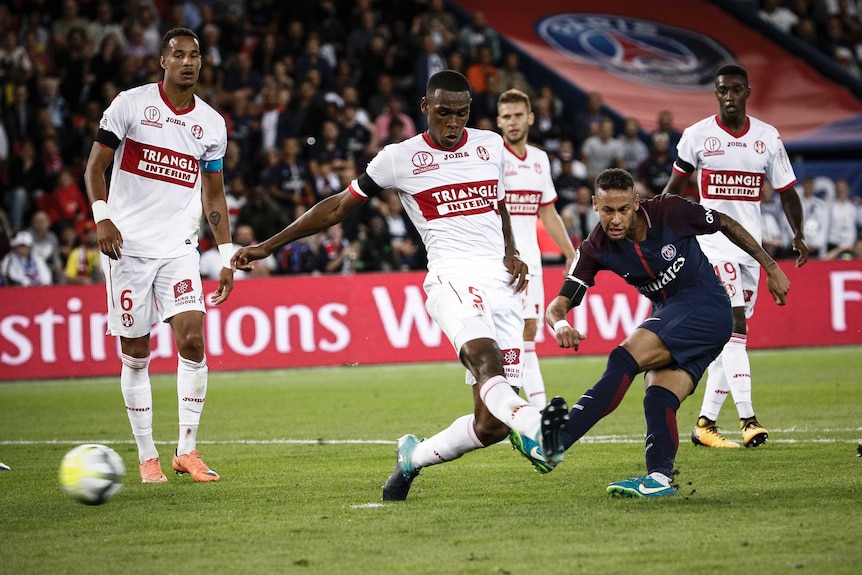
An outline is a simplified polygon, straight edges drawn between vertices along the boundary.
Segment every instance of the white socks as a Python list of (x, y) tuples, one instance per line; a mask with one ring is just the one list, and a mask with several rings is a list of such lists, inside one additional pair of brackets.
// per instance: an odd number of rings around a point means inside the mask
[(189, 360), (178, 355), (177, 388), (179, 416), (179, 437), (177, 451), (177, 455), (184, 455), (196, 449), (196, 437), (207, 392), (208, 370), (205, 356), (199, 363)]
[(530, 404), (540, 409), (544, 409), (547, 403), (545, 388), (542, 374), (540, 369), (538, 357), (535, 350), (535, 341), (524, 341), (523, 369), (522, 376), (522, 384), (525, 395)]
[(416, 469), (457, 459), (466, 453), (484, 447), (476, 435), (474, 424), (475, 419), (473, 413), (456, 419), (450, 426), (417, 445), (413, 453), (411, 460)]
[(747, 335), (734, 333), (716, 360), (709, 366), (705, 392), (700, 415), (708, 418), (713, 421), (717, 421), (720, 410), (728, 394), (732, 394), (740, 419), (750, 418), (754, 416), (751, 394), (751, 387), (750, 362), (746, 351)]
[(133, 435), (136, 441), (140, 463), (159, 456), (153, 440), (152, 422), (153, 418), (152, 407), (152, 395), (148, 369), (150, 357), (137, 358), (121, 353), (122, 368), (120, 378), (121, 388)]
[(510, 428), (523, 435), (533, 439), (537, 437), (541, 423), (541, 414), (538, 409), (527, 403), (517, 394), (503, 376), (497, 375), (481, 384), (480, 397), (492, 415)]

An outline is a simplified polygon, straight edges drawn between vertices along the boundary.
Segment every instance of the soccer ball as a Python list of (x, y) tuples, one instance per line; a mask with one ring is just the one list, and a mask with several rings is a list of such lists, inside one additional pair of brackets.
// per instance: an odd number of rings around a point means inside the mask
[(97, 505), (107, 502), (117, 495), (122, 490), (122, 480), (125, 474), (125, 466), (119, 455), (112, 449), (106, 446), (98, 444), (85, 444), (76, 447), (66, 454), (61, 463), (59, 473), (59, 479), (62, 490), (71, 498), (82, 503), (90, 505)]

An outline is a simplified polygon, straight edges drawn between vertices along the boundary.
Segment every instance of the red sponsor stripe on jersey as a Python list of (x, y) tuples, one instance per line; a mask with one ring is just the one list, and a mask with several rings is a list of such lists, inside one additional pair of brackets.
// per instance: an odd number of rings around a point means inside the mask
[(198, 179), (199, 165), (199, 160), (189, 155), (180, 153), (173, 150), (139, 142), (126, 138), (125, 145), (120, 167), (123, 171), (143, 177), (162, 181), (192, 188), (196, 185)]
[(494, 210), (497, 202), (497, 180), (487, 180), (475, 182), (466, 182), (432, 188), (413, 195), (424, 217), (429, 221), (444, 217), (465, 216), (484, 213)]
[(765, 177), (763, 173), (747, 172), (743, 171), (711, 170), (703, 169), (701, 175), (701, 194), (703, 198), (712, 199), (744, 201), (760, 202), (760, 196)]
[(538, 212), (542, 197), (542, 191), (526, 190), (512, 190), (506, 189), (506, 195), (505, 202), (510, 215), (529, 216), (535, 216)]

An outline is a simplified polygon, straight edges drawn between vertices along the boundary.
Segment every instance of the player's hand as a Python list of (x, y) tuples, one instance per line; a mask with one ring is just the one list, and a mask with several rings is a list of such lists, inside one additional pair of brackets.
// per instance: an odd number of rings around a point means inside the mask
[(790, 283), (788, 278), (776, 263), (766, 270), (767, 274), (767, 286), (774, 299), (775, 303), (780, 306), (786, 305), (786, 296), (790, 288)]
[(566, 320), (566, 316), (569, 310), (569, 305), (570, 301), (566, 298), (558, 295), (548, 306), (545, 315), (546, 322), (555, 330), (555, 337), (559, 347), (564, 348), (573, 348), (576, 352), (579, 348), (579, 342), (587, 337), (574, 329)]
[(231, 264), (233, 268), (248, 271), (252, 270), (252, 262), (258, 260), (262, 259), (271, 254), (262, 248), (260, 244), (255, 245), (244, 247), (237, 250), (231, 259)]
[(123, 246), (123, 239), (120, 232), (110, 219), (104, 219), (97, 223), (97, 230), (99, 247), (100, 251), (111, 259), (116, 260), (120, 259), (122, 256), (121, 250)]
[(519, 293), (525, 290), (530, 279), (529, 268), (516, 254), (510, 257), (504, 258), (504, 262), (511, 275), (511, 278), (507, 285), (515, 285), (515, 292)]
[(809, 249), (804, 239), (798, 236), (795, 236), (792, 242), (792, 249), (798, 253), (798, 256), (796, 262), (796, 268), (803, 266), (808, 260)]
[(234, 274), (233, 269), (221, 267), (219, 274), (219, 285), (216, 291), (211, 295), (210, 300), (214, 305), (218, 305), (227, 300), (233, 288)]
[(555, 337), (559, 347), (564, 348), (572, 348), (578, 352), (580, 341), (585, 339), (586, 336), (582, 334), (571, 326), (560, 326), (555, 332)]

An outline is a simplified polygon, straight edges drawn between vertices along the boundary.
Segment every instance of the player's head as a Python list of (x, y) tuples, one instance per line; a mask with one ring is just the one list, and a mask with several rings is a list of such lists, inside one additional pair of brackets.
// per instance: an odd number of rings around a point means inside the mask
[(640, 224), (636, 216), (639, 205), (639, 198), (634, 189), (634, 182), (630, 173), (622, 169), (613, 168), (602, 171), (596, 179), (596, 189), (593, 198), (593, 207), (600, 217), (600, 225), (610, 240), (617, 241), (625, 239), (631, 235)]
[(426, 85), (426, 94), (421, 101), (421, 111), (427, 116), (428, 128), (428, 135), (434, 143), (445, 149), (449, 149), (457, 145), (461, 140), (465, 126), (470, 114), (471, 94), (470, 85), (465, 76), (453, 70), (444, 70), (431, 76)]
[(165, 71), (165, 82), (174, 84), (181, 88), (193, 88), (197, 81), (202, 63), (199, 38), (195, 32), (187, 28), (174, 28), (165, 33), (162, 39), (161, 46), (160, 65)]
[(746, 70), (739, 65), (726, 65), (717, 69), (715, 77), (715, 95), (720, 107), (720, 117), (723, 123), (735, 123), (743, 119), (746, 114), (746, 103), (751, 91)]
[(512, 144), (519, 144), (527, 139), (529, 127), (534, 123), (534, 115), (531, 110), (530, 97), (519, 89), (509, 89), (501, 94), (498, 99), (498, 106), (497, 125), (507, 143)]

